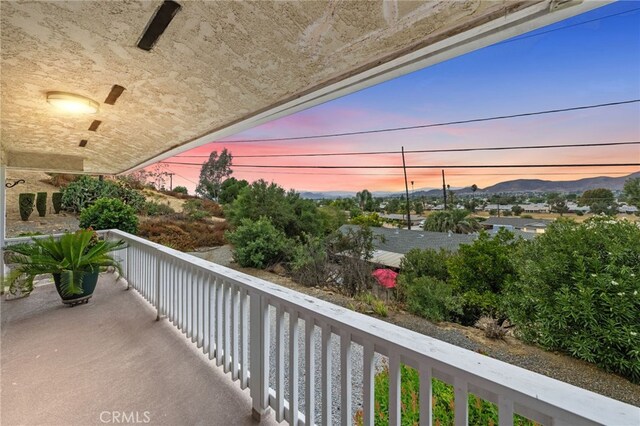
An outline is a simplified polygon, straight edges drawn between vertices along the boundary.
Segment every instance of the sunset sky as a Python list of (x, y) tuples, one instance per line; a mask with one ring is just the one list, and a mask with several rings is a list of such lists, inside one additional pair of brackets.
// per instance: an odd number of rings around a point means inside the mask
[[(636, 99), (640, 97), (640, 2), (628, 1), (615, 3), (536, 31), (439, 64), (195, 149), (168, 160), (202, 164), (211, 151), (228, 148), (234, 156), (234, 164), (289, 165), (402, 165), (401, 155), (293, 158), (238, 158), (243, 155), (295, 153), (319, 153), (360, 151), (428, 149), (632, 141), (640, 140), (640, 103), (573, 112), (380, 134), (280, 142), (235, 144), (231, 140), (289, 137), (426, 124)], [(407, 165), (441, 165), (630, 162), (640, 162), (640, 145), (626, 146), (485, 152), (407, 154)], [(296, 190), (331, 191), (346, 190), (396, 191), (405, 188), (401, 169), (347, 169), (325, 170), (303, 169), (256, 169), (235, 167), (232, 176), (251, 181), (262, 178)], [(476, 184), (483, 187), (502, 181), (520, 178), (563, 180), (603, 175), (618, 176), (637, 171), (638, 167), (584, 169), (447, 169), (447, 183), (454, 187)], [(192, 192), (198, 179), (200, 167), (172, 164), (168, 168), (175, 173), (174, 185), (184, 185)], [(408, 179), (415, 182), (415, 189), (439, 186), (440, 169), (418, 170), (408, 170)], [(609, 15), (615, 16), (536, 36), (531, 35)]]

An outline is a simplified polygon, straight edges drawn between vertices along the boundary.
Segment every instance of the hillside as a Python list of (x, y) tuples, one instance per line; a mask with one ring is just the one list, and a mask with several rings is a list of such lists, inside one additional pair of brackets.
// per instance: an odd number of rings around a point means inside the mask
[(622, 190), (625, 182), (628, 178), (640, 177), (640, 171), (626, 176), (618, 177), (611, 177), (605, 176), (568, 181), (553, 181), (534, 179), (521, 179), (503, 182), (494, 185), (483, 189), (482, 192), (493, 193), (516, 192), (571, 192), (580, 193), (590, 189), (599, 188), (605, 188), (616, 191)]

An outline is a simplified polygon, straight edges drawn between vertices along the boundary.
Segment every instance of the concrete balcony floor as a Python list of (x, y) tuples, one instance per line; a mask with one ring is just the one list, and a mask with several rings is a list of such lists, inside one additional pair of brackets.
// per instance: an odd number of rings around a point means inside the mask
[[(87, 304), (70, 308), (62, 304), (53, 285), (38, 286), (28, 298), (1, 302), (1, 390), (0, 425), (74, 425), (140, 423), (167, 425), (255, 425), (251, 418), (251, 405), (248, 390), (243, 391), (165, 320), (155, 322), (155, 310), (133, 290), (125, 291), (126, 284), (109, 274), (102, 274), (93, 298)], [(261, 424), (275, 424), (271, 416)]]

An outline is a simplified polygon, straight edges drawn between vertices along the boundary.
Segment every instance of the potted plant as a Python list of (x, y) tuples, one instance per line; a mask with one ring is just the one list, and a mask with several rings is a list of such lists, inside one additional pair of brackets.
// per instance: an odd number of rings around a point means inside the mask
[(16, 265), (7, 276), (5, 284), (9, 286), (9, 291), (12, 295), (19, 291), (28, 295), (33, 289), (34, 278), (39, 275), (52, 274), (56, 288), (64, 303), (72, 305), (88, 302), (92, 295), (98, 279), (98, 274), (110, 267), (114, 267), (121, 274), (120, 264), (108, 253), (125, 247), (125, 241), (110, 241), (100, 240), (95, 232), (91, 229), (77, 231), (73, 233), (66, 233), (57, 240), (52, 237), (41, 239), (33, 238), (33, 242), (14, 245), (6, 248), (8, 255), (8, 263)]

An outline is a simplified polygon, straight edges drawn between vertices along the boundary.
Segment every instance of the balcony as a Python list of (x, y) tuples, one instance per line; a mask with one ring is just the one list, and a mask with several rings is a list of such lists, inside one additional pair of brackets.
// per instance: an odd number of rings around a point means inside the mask
[(455, 386), (455, 425), (467, 425), (469, 392), (498, 405), (500, 425), (512, 425), (515, 412), (545, 425), (594, 424), (636, 425), (640, 419), (640, 409), (340, 307), (119, 231), (108, 231), (104, 237), (128, 241), (128, 249), (116, 253), (124, 265), (124, 277), (103, 274), (94, 299), (89, 304), (70, 309), (59, 304), (53, 286), (42, 286), (26, 299), (2, 303), (2, 424), (101, 424), (115, 416), (136, 416), (153, 424), (251, 424), (252, 418), (267, 423), (286, 421), (290, 424), (352, 424), (354, 411), (362, 409), (365, 426), (373, 424), (374, 412), (373, 378), (380, 359), (387, 357), (390, 375), (389, 398), (390, 424), (401, 424), (400, 365), (406, 363), (419, 371), (421, 424), (431, 424), (431, 378), (437, 378)]
[(61, 304), (53, 284), (39, 287), (27, 298), (11, 301), (2, 301), (2, 402), (0, 423), (4, 425), (33, 424), (80, 425), (112, 423), (126, 419), (143, 421), (148, 418), (151, 424), (168, 425), (205, 423), (212, 425), (253, 425), (250, 414), (251, 398), (231, 382), (219, 369), (211, 368), (206, 357), (185, 343), (184, 339), (167, 321), (156, 322), (154, 310), (132, 291), (125, 291), (127, 283), (111, 274), (102, 275), (93, 300), (79, 309), (71, 309)]

